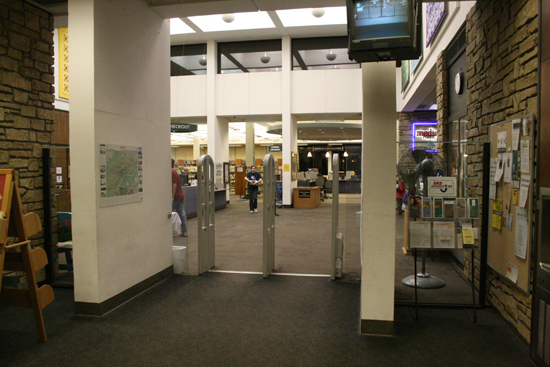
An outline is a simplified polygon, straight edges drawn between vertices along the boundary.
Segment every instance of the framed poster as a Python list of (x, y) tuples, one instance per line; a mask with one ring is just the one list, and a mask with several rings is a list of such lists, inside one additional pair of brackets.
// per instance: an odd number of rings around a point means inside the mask
[(298, 164), (298, 153), (296, 152), (292, 152), (291, 155), (291, 180), (293, 181), (297, 180)]
[(431, 2), (426, 4), (426, 46), (428, 46), (439, 28), (446, 13), (446, 2)]
[(228, 184), (230, 181), (229, 162), (225, 162), (223, 163), (224, 179), (224, 183)]
[(410, 64), (409, 60), (403, 60), (401, 65), (402, 85), (402, 92), (404, 92), (409, 83), (410, 75)]

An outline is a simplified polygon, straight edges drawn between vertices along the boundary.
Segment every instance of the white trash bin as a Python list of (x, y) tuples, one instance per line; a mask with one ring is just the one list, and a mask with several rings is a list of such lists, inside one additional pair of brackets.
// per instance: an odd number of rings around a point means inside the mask
[(185, 246), (173, 246), (173, 259), (174, 263), (173, 267), (175, 275), (176, 274), (182, 274), (187, 273), (187, 247)]

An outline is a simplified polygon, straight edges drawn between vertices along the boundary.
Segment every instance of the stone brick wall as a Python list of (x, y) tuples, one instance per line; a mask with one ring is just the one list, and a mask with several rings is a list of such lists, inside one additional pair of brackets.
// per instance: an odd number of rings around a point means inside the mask
[[(467, 137), (468, 141), (488, 141), (489, 125), (508, 119), (537, 112), (538, 0), (478, 0), (467, 19), (467, 81), (468, 114)], [(530, 341), (531, 297), (524, 295), (490, 269), (487, 275), (487, 298), (518, 331), (526, 340)], [(468, 169), (467, 174), (472, 178), (467, 181), (467, 192), (473, 196), (481, 195), (482, 172), (480, 148), (472, 147), (467, 159)], [(474, 261), (474, 274), (479, 287), (479, 251), (476, 251)], [(466, 252), (465, 272), (468, 277), (472, 271), (472, 260), (470, 254)]]
[[(0, 4), (0, 168), (15, 168), (25, 212), (35, 212), (43, 219), (44, 215), (42, 167), (42, 147), (50, 145), (53, 139), (54, 124), (53, 105), (54, 98), (53, 89), (54, 80), (53, 71), (53, 19), (50, 14), (30, 4), (20, 0), (3, 0)], [(33, 237), (32, 246), (44, 244), (43, 231)], [(38, 274), (38, 280), (42, 280), (44, 274)]]

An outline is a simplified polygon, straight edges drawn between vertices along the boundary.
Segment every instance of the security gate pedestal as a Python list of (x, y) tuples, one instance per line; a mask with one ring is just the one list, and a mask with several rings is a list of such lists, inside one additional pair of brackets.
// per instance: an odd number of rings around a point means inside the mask
[(264, 185), (263, 186), (263, 264), (262, 269), (264, 278), (270, 275), (274, 268), (275, 260), (275, 221), (276, 199), (276, 194), (275, 190), (276, 186), (275, 175), (275, 161), (273, 155), (267, 154), (264, 159), (263, 164), (264, 177), (263, 178)]
[(334, 153), (333, 156), (333, 167), (332, 194), (332, 217), (331, 240), (331, 280), (342, 277), (343, 265), (343, 255), (344, 239), (343, 234), (338, 231), (339, 201), (339, 154)]
[(199, 158), (197, 170), (198, 192), (198, 260), (199, 276), (215, 266), (215, 223), (214, 219), (215, 205), (215, 175), (213, 159), (208, 155), (204, 155)]

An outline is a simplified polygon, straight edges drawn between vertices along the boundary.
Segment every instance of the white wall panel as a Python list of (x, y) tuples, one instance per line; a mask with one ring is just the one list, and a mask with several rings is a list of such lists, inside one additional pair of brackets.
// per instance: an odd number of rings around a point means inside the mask
[(292, 71), (290, 83), (291, 85), (291, 113), (295, 114), (304, 113), (326, 113), (326, 70), (305, 70), (303, 71)]
[(205, 116), (206, 114), (207, 89), (206, 84), (206, 75), (198, 75), (194, 76), (183, 76), (171, 77), (171, 117), (188, 117)]
[(362, 112), (362, 73), (361, 69), (341, 69), (339, 70), (326, 70), (326, 84), (325, 88), (326, 92), (326, 112), (331, 113), (335, 113)]
[(216, 75), (216, 113), (218, 116), (237, 115), (245, 115), (249, 113), (249, 73), (243, 73), (241, 74), (220, 74)]
[(282, 114), (282, 72), (266, 72), (264, 73), (250, 73), (249, 80), (249, 114), (253, 115), (272, 114)]

